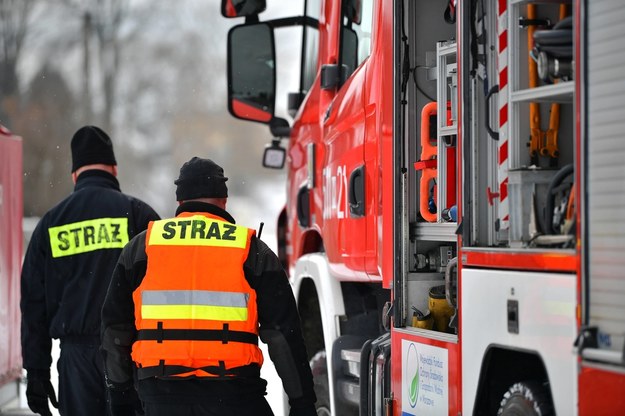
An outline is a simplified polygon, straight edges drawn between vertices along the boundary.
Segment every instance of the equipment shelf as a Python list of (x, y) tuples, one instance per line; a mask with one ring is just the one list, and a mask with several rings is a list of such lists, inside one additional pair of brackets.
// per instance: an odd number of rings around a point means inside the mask
[(411, 224), (411, 230), (410, 234), (419, 240), (430, 241), (437, 241), (456, 242), (457, 238), (456, 231), (458, 224), (455, 222), (449, 222), (447, 223), (415, 223)]
[(524, 89), (516, 91), (512, 91), (510, 95), (510, 101), (514, 103), (527, 102), (531, 101), (538, 102), (551, 102), (572, 103), (574, 96), (574, 81), (567, 81), (550, 85), (546, 85), (528, 89)]
[(531, 3), (536, 4), (572, 4), (572, 0), (510, 0), (510, 5), (525, 4)]

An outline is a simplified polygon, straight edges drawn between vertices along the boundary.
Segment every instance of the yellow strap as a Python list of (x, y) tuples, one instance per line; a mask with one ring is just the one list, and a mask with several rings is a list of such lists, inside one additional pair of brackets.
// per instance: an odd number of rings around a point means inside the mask
[(204, 217), (205, 216), (199, 216), (183, 217), (165, 220), (155, 221), (152, 226), (148, 245), (204, 246), (213, 246), (226, 247), (245, 248), (247, 240), (247, 229), (233, 224)]
[(118, 218), (102, 218), (77, 222), (60, 226), (52, 227), (48, 229), (52, 254), (54, 258), (74, 255), (102, 249), (114, 249), (123, 248), (129, 239), (128, 232), (128, 219), (124, 217)]

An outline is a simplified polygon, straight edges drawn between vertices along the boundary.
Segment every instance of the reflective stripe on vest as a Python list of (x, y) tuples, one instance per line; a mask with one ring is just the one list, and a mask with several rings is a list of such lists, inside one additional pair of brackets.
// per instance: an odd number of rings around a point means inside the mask
[(118, 218), (102, 218), (82, 221), (48, 228), (52, 257), (56, 258), (74, 255), (102, 249), (119, 249), (124, 247), (129, 241), (128, 228), (128, 218), (122, 217)]
[(223, 292), (196, 290), (166, 290), (160, 291), (152, 290), (142, 292), (142, 299), (141, 314), (144, 319), (164, 320), (169, 319), (189, 319), (231, 321), (246, 321), (248, 316), (247, 305), (249, 295), (245, 293)]
[(133, 295), (137, 336), (132, 348), (132, 358), (140, 371), (138, 378), (168, 376), (218, 377), (235, 375), (237, 369), (252, 364), (260, 366), (263, 361), (262, 353), (258, 347), (258, 323), (256, 294), (247, 281), (243, 266), (249, 254), (249, 245), (254, 231), (225, 221), (211, 214), (183, 213), (175, 218), (152, 222), (148, 227), (146, 238), (147, 267), (145, 276)]

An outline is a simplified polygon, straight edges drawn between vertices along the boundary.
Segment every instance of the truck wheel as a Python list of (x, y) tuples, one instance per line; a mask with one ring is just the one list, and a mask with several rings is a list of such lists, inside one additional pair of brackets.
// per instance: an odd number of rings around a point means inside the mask
[(547, 387), (541, 383), (534, 381), (527, 381), (523, 382), (518, 382), (512, 385), (504, 395), (497, 413), (498, 416), (547, 416), (554, 415), (553, 407), (550, 396), (550, 393)]
[(310, 363), (314, 384), (314, 389), (317, 399), (316, 404), (317, 416), (331, 416), (329, 393), (329, 382), (328, 378), (326, 354), (325, 350), (318, 351), (311, 359)]

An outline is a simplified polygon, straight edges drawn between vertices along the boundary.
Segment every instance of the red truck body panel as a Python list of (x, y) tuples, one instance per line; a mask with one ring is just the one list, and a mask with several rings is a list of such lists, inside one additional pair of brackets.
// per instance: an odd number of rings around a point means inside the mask
[(19, 308), (20, 292), (20, 278), (23, 240), (22, 225), (23, 200), (22, 195), (22, 145), (21, 138), (13, 135), (0, 125), (0, 334), (0, 386), (19, 378), (22, 366), (20, 344), (20, 312)]

